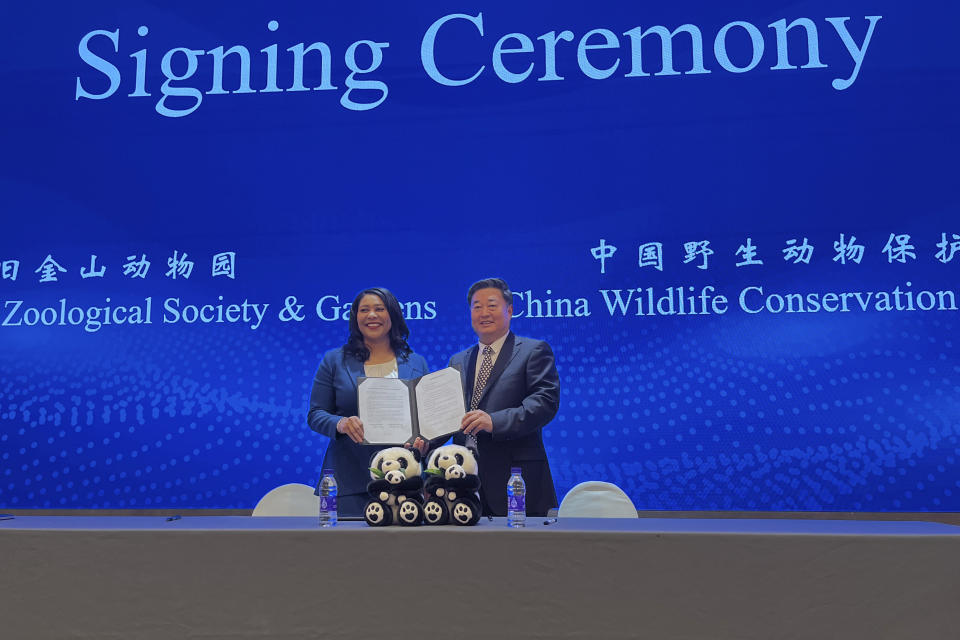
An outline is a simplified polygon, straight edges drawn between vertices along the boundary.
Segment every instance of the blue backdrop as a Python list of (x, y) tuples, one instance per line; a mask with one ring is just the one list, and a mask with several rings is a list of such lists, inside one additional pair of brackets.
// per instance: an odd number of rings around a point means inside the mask
[(587, 478), (614, 481), (645, 509), (948, 511), (959, 508), (960, 358), (955, 340), (960, 242), (956, 184), (958, 70), (952, 27), (960, 10), (933, 2), (674, 2), (389, 3), (273, 2), (113, 2), (10, 7), (3, 25), (0, 281), (0, 508), (249, 508), (275, 484), (315, 481), (327, 442), (304, 424), (310, 385), (321, 354), (347, 338), (343, 308), (364, 286), (387, 286), (405, 303), (413, 347), (436, 369), (473, 340), (465, 295), (473, 280), (498, 274), (518, 292), (513, 330), (551, 342), (563, 385), (560, 412), (544, 433), (559, 494)]

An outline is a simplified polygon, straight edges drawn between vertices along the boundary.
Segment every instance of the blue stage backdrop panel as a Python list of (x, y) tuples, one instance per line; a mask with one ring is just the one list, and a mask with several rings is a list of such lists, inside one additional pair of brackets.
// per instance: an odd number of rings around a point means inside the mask
[(516, 291), (514, 330), (552, 343), (562, 382), (562, 408), (544, 433), (559, 495), (583, 479), (607, 480), (623, 487), (640, 509), (955, 511), (959, 508), (960, 361), (957, 344), (960, 250), (956, 165), (960, 75), (954, 33), (960, 10), (949, 3), (854, 0), (843, 2), (418, 2), (132, 2), (12, 4), (3, 19), (2, 235), (0, 239), (0, 506), (7, 508), (249, 508), (273, 485), (315, 481), (327, 442), (305, 424), (310, 383), (322, 353), (346, 340), (345, 309), (357, 291), (372, 284), (391, 288), (405, 305), (414, 347), (436, 369), (472, 341), (465, 291), (479, 277), (502, 275)]

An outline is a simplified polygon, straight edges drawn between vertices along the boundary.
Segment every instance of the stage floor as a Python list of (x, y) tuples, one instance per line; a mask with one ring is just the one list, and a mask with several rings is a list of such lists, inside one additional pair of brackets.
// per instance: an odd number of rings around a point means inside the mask
[(5, 565), (0, 577), (0, 614), (6, 638), (348, 638), (441, 636), (460, 638), (632, 638), (728, 640), (901, 638), (948, 639), (960, 636), (960, 527), (933, 522), (757, 519), (529, 519), (526, 529), (508, 530), (503, 519), (483, 520), (477, 527), (368, 528), (363, 522), (343, 522), (333, 529), (319, 529), (314, 518), (107, 516), (20, 516), (0, 522), (0, 549)]

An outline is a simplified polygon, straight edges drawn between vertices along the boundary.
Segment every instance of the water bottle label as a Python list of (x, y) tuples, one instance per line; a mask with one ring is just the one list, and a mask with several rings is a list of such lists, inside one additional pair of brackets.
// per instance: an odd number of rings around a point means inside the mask
[(513, 511), (525, 511), (525, 496), (510, 496), (508, 504), (508, 510)]
[(320, 497), (320, 509), (324, 511), (328, 511), (333, 512), (337, 510), (337, 499), (334, 495), (329, 497)]

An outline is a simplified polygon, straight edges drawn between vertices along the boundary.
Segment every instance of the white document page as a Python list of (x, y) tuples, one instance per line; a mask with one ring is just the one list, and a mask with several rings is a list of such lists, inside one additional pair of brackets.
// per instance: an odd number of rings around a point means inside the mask
[(463, 391), (460, 372), (452, 367), (447, 368), (423, 376), (418, 383), (415, 390), (417, 405), (420, 436), (428, 440), (452, 433), (459, 430), (465, 411)]
[(363, 423), (365, 441), (371, 444), (400, 444), (409, 440), (413, 434), (409, 393), (409, 389), (401, 380), (394, 378), (367, 378), (359, 385), (358, 394), (359, 416)]

